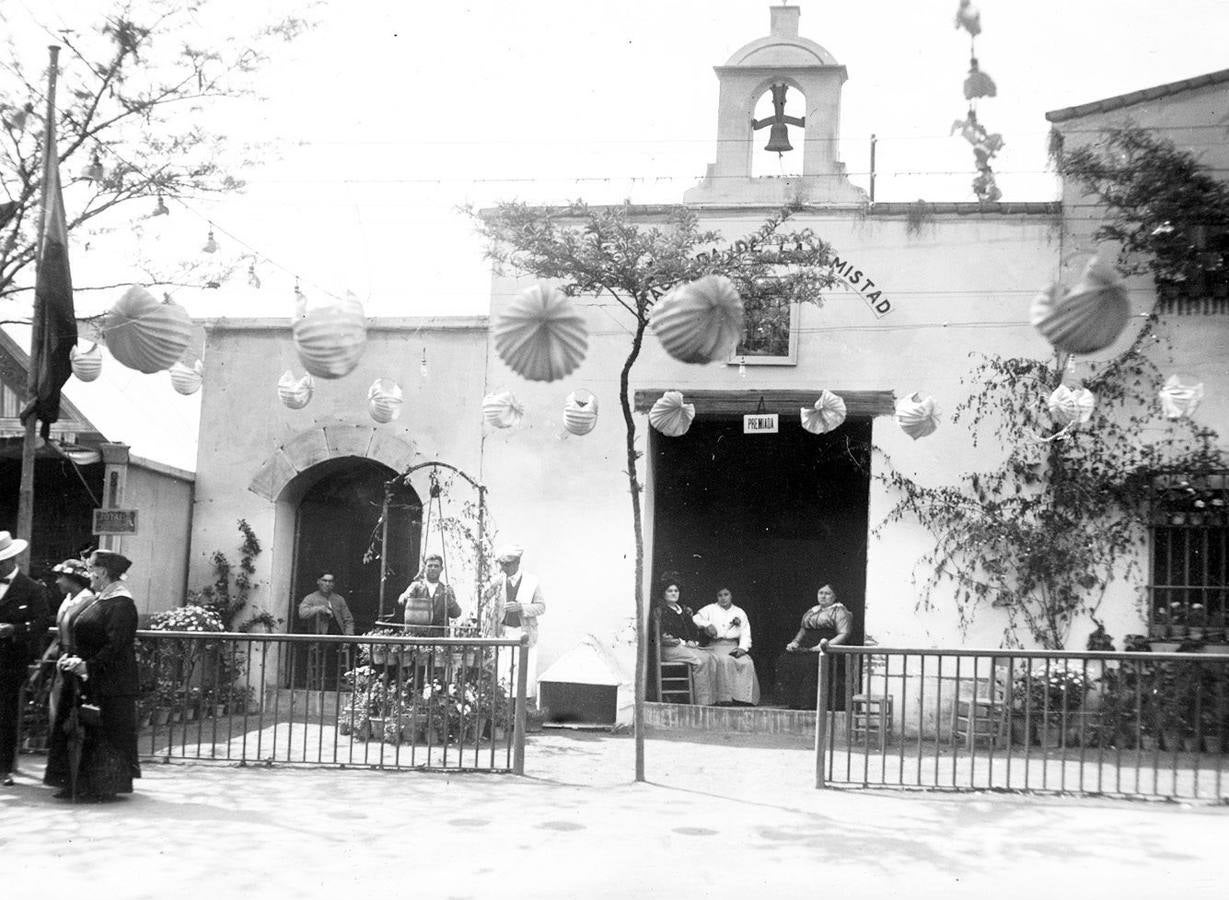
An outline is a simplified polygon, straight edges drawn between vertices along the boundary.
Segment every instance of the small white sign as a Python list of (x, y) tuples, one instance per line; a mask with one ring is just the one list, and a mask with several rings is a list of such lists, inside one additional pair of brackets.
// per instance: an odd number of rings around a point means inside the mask
[(771, 434), (778, 433), (778, 414), (758, 413), (744, 416), (744, 434)]

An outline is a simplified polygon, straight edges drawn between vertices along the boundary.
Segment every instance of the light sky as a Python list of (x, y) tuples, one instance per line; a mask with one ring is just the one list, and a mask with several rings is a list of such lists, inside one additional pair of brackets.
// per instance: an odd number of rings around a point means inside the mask
[[(320, 7), (321, 27), (285, 48), (262, 75), (262, 104), (219, 111), (207, 120), (251, 139), (276, 139), (278, 150), (247, 175), (248, 192), (212, 205), (194, 201), (146, 231), (144, 254), (198, 256), (211, 220), (224, 253), (253, 255), (263, 287), (253, 291), (241, 273), (219, 291), (175, 293), (195, 316), (289, 316), (294, 276), (308, 296), (354, 292), (372, 315), (474, 315), (488, 310), (490, 275), (471, 225), (454, 209), (515, 198), (545, 204), (581, 197), (592, 202), (677, 202), (715, 157), (717, 80), (713, 70), (742, 45), (770, 31), (765, 0), (621, 0), (617, 5), (568, 2), (331, 0)], [(1229, 4), (1221, 0), (984, 0), (976, 55), (998, 85), (998, 97), (980, 102), (980, 120), (1007, 141), (995, 164), (1004, 201), (1053, 200), (1058, 182), (1046, 168), (1047, 111), (1229, 67)], [(967, 143), (948, 131), (968, 107), (961, 90), (968, 66), (969, 40), (953, 23), (957, 0), (864, 0), (854, 4), (801, 0), (800, 33), (827, 48), (849, 71), (842, 98), (841, 155), (854, 182), (865, 187), (870, 134), (878, 134), (877, 200), (971, 201), (972, 160)], [(85, 27), (84, 13), (106, 6), (93, 0), (8, 0), (47, 28)], [(74, 281), (111, 276), (127, 256), (73, 249)], [(137, 397), (146, 378), (110, 367), (121, 393)], [(215, 0), (249, 16), (259, 13), (267, 0)], [(106, 308), (114, 297), (84, 294), (78, 309)], [(44, 54), (48, 36), (35, 30), (29, 37), (35, 52)]]

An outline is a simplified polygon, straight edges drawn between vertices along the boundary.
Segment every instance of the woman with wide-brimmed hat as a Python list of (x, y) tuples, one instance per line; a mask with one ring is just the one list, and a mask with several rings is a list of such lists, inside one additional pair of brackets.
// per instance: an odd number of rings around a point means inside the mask
[[(56, 665), (59, 677), (53, 692), (53, 712), (45, 783), (62, 788), (56, 797), (106, 801), (133, 790), (133, 779), (140, 776), (137, 748), (136, 701), (139, 687), (135, 650), (137, 611), (127, 584), (120, 578), (132, 563), (126, 557), (114, 552), (98, 550), (87, 561), (94, 596), (72, 606), (60, 620), (60, 653)], [(92, 716), (82, 715), (83, 705), (89, 706)]]

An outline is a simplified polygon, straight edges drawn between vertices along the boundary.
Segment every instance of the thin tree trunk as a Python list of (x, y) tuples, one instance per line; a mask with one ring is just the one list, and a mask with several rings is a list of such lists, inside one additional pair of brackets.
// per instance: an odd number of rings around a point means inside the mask
[(630, 372), (640, 352), (647, 320), (642, 313), (638, 317), (631, 350), (624, 363), (620, 377), (620, 402), (625, 424), (627, 472), (633, 517), (635, 553), (634, 589), (637, 635), (633, 725), (635, 752), (635, 782), (645, 781), (644, 740), (644, 714), (648, 661), (648, 638), (643, 587), (644, 557), (642, 513), (640, 503), (641, 486), (637, 477), (636, 428), (629, 395)]

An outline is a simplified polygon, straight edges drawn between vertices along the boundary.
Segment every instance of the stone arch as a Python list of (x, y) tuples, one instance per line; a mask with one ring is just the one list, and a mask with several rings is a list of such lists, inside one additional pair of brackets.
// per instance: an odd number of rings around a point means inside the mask
[(344, 457), (359, 457), (382, 463), (397, 473), (403, 472), (412, 462), (417, 452), (411, 441), (382, 431), (375, 426), (339, 423), (321, 425), (299, 432), (263, 461), (248, 486), (250, 491), (270, 501), (277, 501), (292, 480), (305, 471), (323, 462)]

